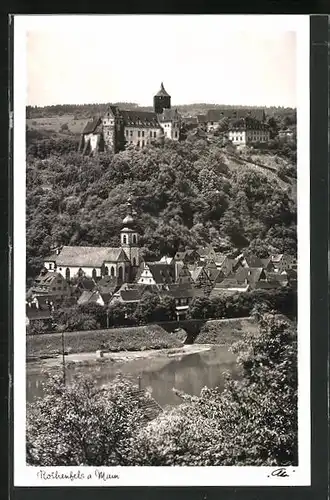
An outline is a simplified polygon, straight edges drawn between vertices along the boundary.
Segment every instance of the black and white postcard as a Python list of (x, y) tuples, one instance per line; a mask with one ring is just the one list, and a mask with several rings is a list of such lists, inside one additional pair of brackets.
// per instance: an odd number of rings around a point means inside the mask
[(310, 486), (310, 325), (309, 194), (309, 16), (238, 15), (16, 15), (14, 23), (14, 486)]

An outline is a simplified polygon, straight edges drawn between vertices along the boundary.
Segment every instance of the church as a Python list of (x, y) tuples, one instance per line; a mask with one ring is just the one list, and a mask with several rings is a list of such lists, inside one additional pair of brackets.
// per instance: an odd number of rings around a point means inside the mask
[(133, 216), (132, 204), (129, 198), (127, 205), (127, 214), (123, 220), (123, 226), (120, 233), (121, 244), (120, 247), (68, 246), (64, 246), (53, 254), (45, 259), (44, 266), (49, 272), (56, 272), (60, 274), (67, 280), (78, 277), (86, 276), (98, 280), (106, 276), (109, 276), (117, 279), (118, 283), (131, 282), (133, 281), (139, 268), (141, 259), (140, 256), (139, 235), (135, 227), (135, 222)]
[(171, 97), (165, 89), (162, 82), (160, 89), (153, 99), (153, 111), (127, 110), (121, 109), (117, 106), (109, 105), (103, 116), (95, 117), (87, 123), (81, 135), (79, 150), (82, 154), (90, 154), (100, 151), (107, 151), (116, 153), (122, 150), (127, 146), (132, 145), (139, 148), (142, 148), (154, 142), (160, 142), (166, 139), (178, 141), (180, 136), (181, 118), (177, 110), (171, 108)]

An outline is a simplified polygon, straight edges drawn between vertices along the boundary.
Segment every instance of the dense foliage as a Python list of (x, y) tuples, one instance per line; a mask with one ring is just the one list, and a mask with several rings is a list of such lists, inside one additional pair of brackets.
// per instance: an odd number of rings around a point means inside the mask
[(74, 140), (68, 136), (64, 141), (63, 150), (55, 139), (43, 139), (41, 144), (31, 143), (27, 160), (27, 277), (33, 277), (41, 269), (43, 257), (50, 253), (52, 245), (118, 245), (122, 219), (124, 215), (128, 191), (132, 193), (137, 225), (142, 236), (143, 253), (150, 259), (165, 254), (173, 254), (180, 248), (212, 243), (223, 251), (231, 251), (238, 248), (252, 248), (254, 252), (261, 255), (270, 251), (296, 253), (296, 203), (289, 191), (283, 189), (275, 177), (271, 179), (258, 171), (245, 168), (244, 162), (236, 165), (219, 142), (188, 136), (187, 140), (179, 143), (166, 142), (164, 146), (151, 146), (142, 150), (131, 148), (114, 156), (102, 153), (97, 157), (84, 157), (76, 152), (70, 152)]
[(166, 411), (146, 426), (133, 439), (132, 454), (135, 465), (155, 465), (162, 466), (175, 465), (216, 466), (223, 465), (278, 466), (297, 465), (298, 458), (297, 441), (297, 351), (296, 332), (285, 323), (271, 316), (262, 319), (260, 336), (247, 336), (234, 348), (239, 354), (238, 361), (242, 368), (242, 379), (236, 382), (229, 377), (223, 393), (216, 389), (203, 389), (199, 398), (182, 397), (189, 403)]
[(223, 392), (217, 389), (203, 389), (199, 397), (180, 394), (184, 401), (181, 405), (164, 411), (150, 419), (146, 410), (148, 404), (147, 395), (136, 396), (136, 390), (127, 382), (120, 382), (106, 388), (98, 389), (90, 383), (81, 382), (71, 387), (64, 387), (59, 381), (50, 385), (47, 396), (27, 406), (27, 461), (33, 465), (147, 465), (157, 466), (192, 465), (198, 466), (213, 465), (259, 465), (278, 466), (297, 465), (297, 347), (296, 330), (285, 322), (272, 315), (265, 315), (260, 321), (260, 331), (258, 335), (247, 335), (234, 347), (242, 370), (241, 379), (235, 382), (229, 376)]
[(145, 394), (137, 392), (134, 386), (125, 380), (119, 380), (107, 387), (96, 387), (92, 380), (83, 378), (79, 379), (71, 386), (64, 386), (61, 378), (51, 378), (45, 389), (47, 395), (35, 403), (28, 405), (27, 418), (27, 461), (30, 465), (51, 466), (83, 465), (88, 466), (110, 466), (123, 465), (130, 450), (130, 440), (140, 427), (149, 421), (145, 409), (149, 402), (148, 398)]
[[(173, 297), (146, 292), (139, 303), (113, 303), (108, 307), (93, 303), (80, 305), (58, 305), (54, 312), (54, 323), (52, 328), (46, 326), (41, 322), (34, 322), (33, 326), (28, 328), (28, 334), (39, 334), (48, 332), (52, 329), (54, 331), (87, 331), (119, 326), (125, 326), (149, 324), (176, 320), (175, 301)], [(232, 295), (222, 295), (218, 297), (210, 298), (206, 296), (200, 296), (193, 299), (188, 311), (188, 319), (210, 319), (247, 317), (254, 313), (259, 304), (267, 305), (268, 309), (282, 313), (292, 318), (296, 318), (297, 298), (296, 290), (288, 287), (271, 290), (255, 290), (247, 292), (238, 292)]]

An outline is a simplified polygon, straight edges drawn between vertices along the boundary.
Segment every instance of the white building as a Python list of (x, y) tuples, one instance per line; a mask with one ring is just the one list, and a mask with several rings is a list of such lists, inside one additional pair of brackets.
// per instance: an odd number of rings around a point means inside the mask
[(116, 277), (119, 281), (128, 282), (133, 280), (140, 264), (140, 256), (139, 235), (134, 226), (134, 220), (132, 214), (132, 205), (128, 201), (127, 206), (128, 212), (126, 216), (123, 220), (123, 227), (120, 233), (121, 241), (121, 247), (70, 246), (63, 246), (62, 249), (44, 260), (44, 267), (50, 272), (55, 271), (60, 274), (67, 280), (77, 277), (82, 276), (90, 277), (96, 279), (106, 276)]

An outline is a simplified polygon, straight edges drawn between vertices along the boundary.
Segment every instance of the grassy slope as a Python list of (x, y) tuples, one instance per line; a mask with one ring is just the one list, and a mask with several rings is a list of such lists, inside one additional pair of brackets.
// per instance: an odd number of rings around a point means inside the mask
[(64, 115), (57, 115), (48, 117), (27, 119), (26, 123), (29, 129), (34, 130), (53, 130), (59, 132), (60, 128), (63, 124), (67, 124), (71, 133), (77, 134), (81, 133), (87, 121), (87, 118), (80, 118), (76, 120), (74, 119), (74, 115), (66, 114)]
[(251, 318), (236, 318), (238, 319), (215, 320), (206, 322), (202, 328), (194, 343), (201, 344), (231, 345), (242, 338), (243, 333), (247, 332), (255, 335), (258, 331), (258, 323)]
[[(119, 328), (104, 330), (85, 331), (75, 332), (67, 332), (64, 334), (65, 342), (65, 350), (72, 353), (89, 352), (93, 352), (101, 348), (110, 352), (115, 352), (125, 350), (131, 351), (138, 350), (170, 348), (178, 347), (182, 346), (185, 339), (185, 334), (168, 333), (164, 329), (157, 325), (151, 325), (147, 326), (126, 328)], [(28, 357), (53, 356), (62, 353), (61, 334), (59, 333), (27, 336), (26, 341), (26, 352)]]
[[(117, 328), (105, 330), (70, 332), (65, 332), (65, 350), (72, 353), (93, 352), (101, 348), (109, 352), (173, 348), (182, 346), (187, 336), (183, 329), (172, 333), (167, 332), (160, 325), (148, 325), (137, 327)], [(245, 330), (255, 334), (258, 328), (256, 323), (251, 318), (240, 318), (236, 319), (214, 320), (205, 323), (195, 341), (198, 345), (203, 343), (210, 344), (229, 345), (240, 338)], [(61, 333), (26, 336), (26, 349), (27, 357), (55, 356), (62, 352)]]

